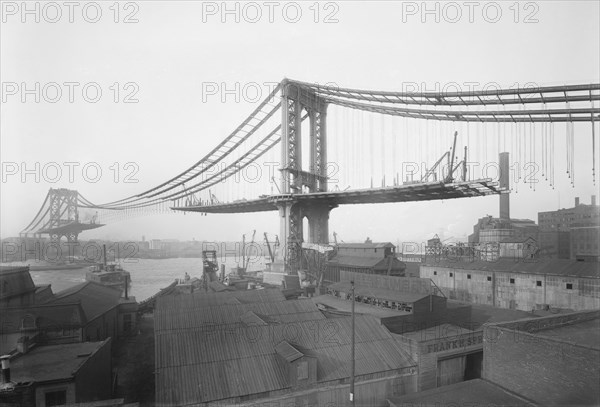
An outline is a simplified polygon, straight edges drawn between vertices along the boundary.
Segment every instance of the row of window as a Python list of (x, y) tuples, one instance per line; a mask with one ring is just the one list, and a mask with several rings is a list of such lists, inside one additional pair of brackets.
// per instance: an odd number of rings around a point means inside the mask
[[(370, 297), (365, 296), (355, 295), (355, 302), (360, 302), (368, 305), (372, 305), (383, 308), (408, 312), (412, 312), (412, 303), (395, 302), (387, 300), (381, 300), (376, 298)], [(339, 298), (344, 298), (347, 300), (351, 300), (351, 294), (347, 293), (345, 295), (338, 291), (329, 289), (327, 293)]]
[[(565, 288), (568, 290), (572, 290), (573, 288), (573, 284), (571, 283), (566, 283), (566, 284)], [(538, 287), (542, 287), (542, 283), (541, 279), (536, 281), (536, 286)], [(510, 277), (509, 282), (511, 284), (515, 284), (515, 279)], [(489, 282), (493, 281), (491, 276), (487, 276), (487, 281)], [(451, 272), (450, 271), (449, 276), (449, 277), (453, 277), (455, 275)], [(467, 274), (467, 279), (471, 279), (471, 274)], [(434, 275), (438, 275), (436, 270), (435, 272), (434, 270)]]

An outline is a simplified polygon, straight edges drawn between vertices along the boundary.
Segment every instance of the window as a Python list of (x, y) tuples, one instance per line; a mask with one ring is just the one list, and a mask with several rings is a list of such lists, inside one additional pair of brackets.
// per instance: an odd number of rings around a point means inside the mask
[(487, 281), (492, 281), (492, 277), (490, 276), (488, 276), (487, 279)]
[(48, 406), (54, 406), (65, 405), (66, 403), (66, 390), (62, 390), (58, 391), (54, 391), (46, 392), (45, 395), (45, 405)]
[(467, 274), (467, 279), (471, 279), (471, 275), (469, 274)]
[(451, 271), (449, 274), (450, 277), (453, 277), (453, 273)]
[(123, 316), (123, 320), (124, 324), (123, 329), (125, 333), (130, 333), (132, 330), (132, 315), (130, 314), (126, 314)]
[(299, 380), (303, 380), (308, 379), (308, 362), (306, 361), (300, 361), (297, 366), (297, 379)]
[(437, 271), (434, 271), (433, 274), (436, 275), (437, 275)]
[(510, 284), (514, 284), (515, 283), (515, 279), (514, 278), (510, 278), (509, 282), (510, 280)]
[(572, 290), (573, 286), (573, 284), (571, 283), (566, 283), (566, 289), (568, 290)]
[(538, 281), (540, 280), (536, 281), (536, 285), (537, 287), (541, 287), (542, 285), (542, 281)]

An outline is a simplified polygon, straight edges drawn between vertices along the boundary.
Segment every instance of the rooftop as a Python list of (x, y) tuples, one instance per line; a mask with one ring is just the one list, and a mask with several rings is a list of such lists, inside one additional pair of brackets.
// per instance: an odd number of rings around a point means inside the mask
[[(329, 295), (320, 295), (311, 298), (315, 305), (321, 304), (325, 306), (326, 310), (331, 313), (337, 313), (341, 315), (350, 314), (351, 312), (351, 301), (345, 300)], [(410, 315), (410, 312), (398, 310), (393, 310), (386, 308), (367, 305), (359, 302), (355, 302), (355, 313), (369, 315), (379, 318), (387, 318), (405, 315)]]
[(448, 309), (467, 306), (471, 308), (471, 313), (468, 328), (473, 330), (480, 329), (484, 323), (497, 323), (509, 321), (513, 321), (526, 318), (535, 318), (540, 317), (542, 311), (538, 311), (535, 313), (519, 310), (500, 308), (487, 305), (471, 303), (466, 303), (454, 300), (447, 300), (447, 305)]
[[(285, 296), (279, 288), (269, 288), (267, 289), (245, 290), (241, 290), (217, 292), (207, 292), (201, 289), (195, 291), (190, 295), (186, 295), (182, 301), (187, 301), (195, 306), (201, 307), (222, 305), (227, 304), (244, 304), (258, 302), (264, 303), (267, 302), (280, 302), (285, 300)], [(162, 296), (167, 299), (170, 296)]]
[(441, 337), (446, 338), (458, 335), (472, 333), (473, 331), (451, 324), (446, 323), (416, 331), (404, 333), (401, 335), (418, 342), (441, 338)]
[[(358, 285), (355, 285), (355, 295), (359, 295), (400, 302), (411, 303), (418, 301), (429, 296), (429, 294), (415, 292), (403, 291), (381, 288), (377, 288)], [(328, 288), (338, 291), (349, 293), (351, 289), (351, 285), (349, 283), (339, 282), (330, 285)]]
[(496, 261), (489, 262), (467, 258), (441, 259), (428, 258), (423, 265), (434, 267), (440, 267), (469, 270), (476, 270), (492, 272), (501, 272), (518, 273), (582, 277), (600, 278), (600, 263), (592, 262), (575, 261), (562, 259), (523, 259), (519, 261), (515, 261), (515, 259), (501, 258)]
[(545, 329), (538, 331), (540, 335), (575, 343), (600, 350), (600, 318), (591, 320)]
[(513, 407), (522, 406), (532, 406), (535, 404), (530, 403), (516, 395), (505, 390), (500, 387), (481, 379), (475, 379), (420, 392), (414, 393), (399, 397), (392, 398), (388, 400), (390, 407), (416, 406), (416, 405), (424, 407), (431, 406), (481, 406), (485, 405), (501, 407), (502, 406), (509, 406)]
[(121, 290), (94, 282), (85, 282), (59, 292), (55, 294), (55, 298), (48, 303), (50, 304), (80, 302), (88, 320), (91, 321), (118, 305), (121, 297)]
[(600, 310), (588, 310), (547, 316), (534, 319), (523, 319), (515, 321), (495, 324), (496, 328), (522, 332), (525, 335), (531, 335), (561, 342), (569, 343), (598, 350), (600, 350)]
[(89, 342), (35, 347), (27, 353), (11, 360), (11, 380), (16, 383), (35, 382), (39, 382), (72, 378), (79, 369), (87, 360), (91, 355), (107, 343), (110, 339), (100, 342)]
[[(199, 328), (164, 330), (156, 330), (156, 372), (157, 404), (172, 405), (181, 405), (220, 400), (249, 395), (259, 395), (266, 392), (290, 388), (285, 362), (277, 353), (276, 347), (283, 341), (304, 355), (317, 359), (317, 383), (336, 381), (350, 376), (351, 331), (351, 318), (311, 320), (267, 326), (253, 326), (251, 330), (233, 331), (228, 328), (205, 330)], [(356, 376), (416, 367), (416, 363), (405, 350), (400, 347), (390, 333), (374, 318), (360, 315), (356, 319)], [(294, 352), (284, 352), (280, 345), (280, 352), (290, 355)]]
[(35, 291), (36, 287), (30, 275), (28, 266), (0, 266), (0, 299), (4, 300), (5, 299)]
[(279, 302), (258, 302), (243, 304), (223, 304), (210, 306), (201, 301), (196, 301), (199, 297), (188, 295), (162, 297), (158, 300), (155, 312), (155, 330), (170, 330), (202, 328), (233, 324), (242, 324), (247, 326), (274, 323), (282, 323), (321, 319), (325, 318), (312, 301), (308, 299), (290, 300), (283, 300)]

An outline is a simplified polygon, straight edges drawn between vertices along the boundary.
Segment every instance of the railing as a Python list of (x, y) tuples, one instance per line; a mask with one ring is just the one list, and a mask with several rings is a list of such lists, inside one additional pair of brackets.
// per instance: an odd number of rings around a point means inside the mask
[(432, 279), (430, 279), (432, 286), (434, 286), (436, 291), (433, 292), (433, 294), (437, 294), (438, 291), (444, 298), (447, 298), (444, 294), (442, 290), (438, 287)]

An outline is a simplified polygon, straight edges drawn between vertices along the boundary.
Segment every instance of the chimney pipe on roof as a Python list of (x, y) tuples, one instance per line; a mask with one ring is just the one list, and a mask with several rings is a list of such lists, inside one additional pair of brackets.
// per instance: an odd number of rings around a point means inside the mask
[(576, 197), (575, 200), (575, 206), (579, 206), (580, 202), (580, 198), (578, 197)]
[(595, 206), (596, 204), (596, 195), (592, 195), (591, 198), (591, 205)]
[(504, 189), (504, 193), (500, 194), (499, 199), (499, 216), (500, 220), (506, 221), (510, 221), (510, 177), (509, 170), (510, 172), (509, 154), (508, 152), (504, 152), (499, 154), (499, 187)]
[(4, 385), (10, 383), (10, 356), (8, 355), (4, 355), (0, 357), (1, 363), (1, 371), (2, 369), (1, 381)]

